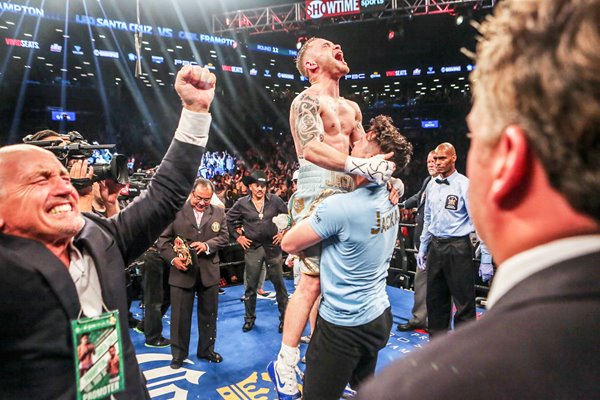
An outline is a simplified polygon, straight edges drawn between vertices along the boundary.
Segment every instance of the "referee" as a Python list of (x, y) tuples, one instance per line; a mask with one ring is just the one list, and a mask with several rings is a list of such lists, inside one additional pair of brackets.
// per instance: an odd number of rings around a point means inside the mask
[[(467, 195), (469, 179), (456, 171), (455, 164), (457, 158), (454, 146), (449, 143), (441, 143), (435, 150), (434, 158), (438, 176), (431, 180), (426, 190), (426, 199), (424, 209), (424, 225), (420, 240), (421, 244), (417, 258), (418, 267), (423, 270), (427, 267), (427, 308), (430, 339), (447, 333), (451, 318), (451, 302), (453, 298), (456, 308), (454, 323), (455, 327), (476, 317), (474, 277), (472, 263), (473, 251), (469, 235), (475, 231), (469, 214)], [(490, 255), (482, 242), (482, 252), (480, 274), (487, 281), (493, 272)]]

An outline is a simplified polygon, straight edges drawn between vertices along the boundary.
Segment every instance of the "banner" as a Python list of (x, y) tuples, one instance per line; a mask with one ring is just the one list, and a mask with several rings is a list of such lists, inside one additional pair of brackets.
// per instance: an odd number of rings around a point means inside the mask
[(356, 14), (360, 13), (360, 0), (306, 0), (306, 19), (316, 19), (333, 17), (338, 16)]

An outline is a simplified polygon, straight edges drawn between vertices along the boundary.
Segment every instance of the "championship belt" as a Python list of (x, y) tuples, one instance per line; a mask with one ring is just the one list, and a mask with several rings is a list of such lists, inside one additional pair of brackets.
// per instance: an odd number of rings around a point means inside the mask
[(190, 252), (189, 247), (184, 239), (177, 235), (173, 242), (173, 249), (179, 259), (181, 259), (186, 267), (192, 264), (192, 260)]
[(272, 218), (272, 222), (277, 226), (278, 232), (279, 233), (290, 228), (292, 225), (292, 221), (291, 217), (287, 214), (280, 214)]

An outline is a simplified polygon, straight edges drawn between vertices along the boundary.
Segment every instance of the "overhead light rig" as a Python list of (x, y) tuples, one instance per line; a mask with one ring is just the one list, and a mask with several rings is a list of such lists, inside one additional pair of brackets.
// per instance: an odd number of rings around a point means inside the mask
[[(319, 1), (307, 1), (284, 5), (271, 6), (228, 12), (212, 16), (212, 26), (213, 34), (242, 33), (251, 35), (285, 31), (292, 32), (306, 28), (312, 23), (324, 26), (342, 23), (364, 22), (402, 17), (410, 18), (423, 15), (446, 14), (455, 15), (457, 9), (469, 8), (476, 10), (492, 8), (498, 0), (386, 0), (378, 7), (369, 6), (360, 8), (344, 15), (329, 16), (326, 14), (320, 15), (314, 11), (315, 7), (322, 6), (321, 10), (326, 10), (322, 3), (341, 3), (335, 6), (343, 7), (347, 2), (340, 0), (323, 0)], [(376, 3), (371, 0), (369, 4)]]

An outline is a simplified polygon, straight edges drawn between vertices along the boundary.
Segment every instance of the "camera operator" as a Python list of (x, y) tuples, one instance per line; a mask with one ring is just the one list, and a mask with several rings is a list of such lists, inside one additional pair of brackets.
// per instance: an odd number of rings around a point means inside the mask
[[(208, 69), (197, 66), (184, 66), (176, 76), (175, 87), (183, 103), (181, 118), (172, 143), (145, 194), (117, 215), (107, 219), (79, 212), (77, 194), (66, 170), (51, 152), (26, 144), (7, 146), (0, 150), (0, 302), (0, 321), (6, 321), (0, 343), (0, 377), (0, 399), (73, 399), (77, 398), (74, 336), (77, 330), (70, 329), (72, 323), (77, 324), (79, 316), (96, 317), (108, 310), (118, 310), (118, 318), (110, 321), (118, 332), (126, 332), (127, 318), (124, 269), (126, 265), (147, 249), (172, 220), (187, 198), (195, 178), (199, 162), (206, 146), (211, 119), (208, 109), (214, 97), (215, 77)], [(112, 396), (118, 399), (138, 400), (149, 397), (138, 365), (129, 335), (122, 333), (120, 354), (123, 364), (124, 390)]]
[[(81, 212), (93, 212), (106, 217), (110, 217), (118, 213), (120, 209), (118, 202), (119, 193), (125, 185), (117, 182), (112, 179), (106, 179), (88, 184), (75, 186), (79, 196), (79, 208)], [(81, 135), (77, 134), (71, 134), (63, 135), (51, 130), (43, 130), (24, 137), (23, 142), (37, 145), (41, 147), (53, 149), (61, 147), (65, 147), (76, 141), (81, 141), (86, 143)], [(70, 178), (76, 182), (91, 182), (93, 178), (94, 172), (86, 157), (77, 156), (72, 158), (68, 152), (66, 154), (65, 165), (68, 169)]]

